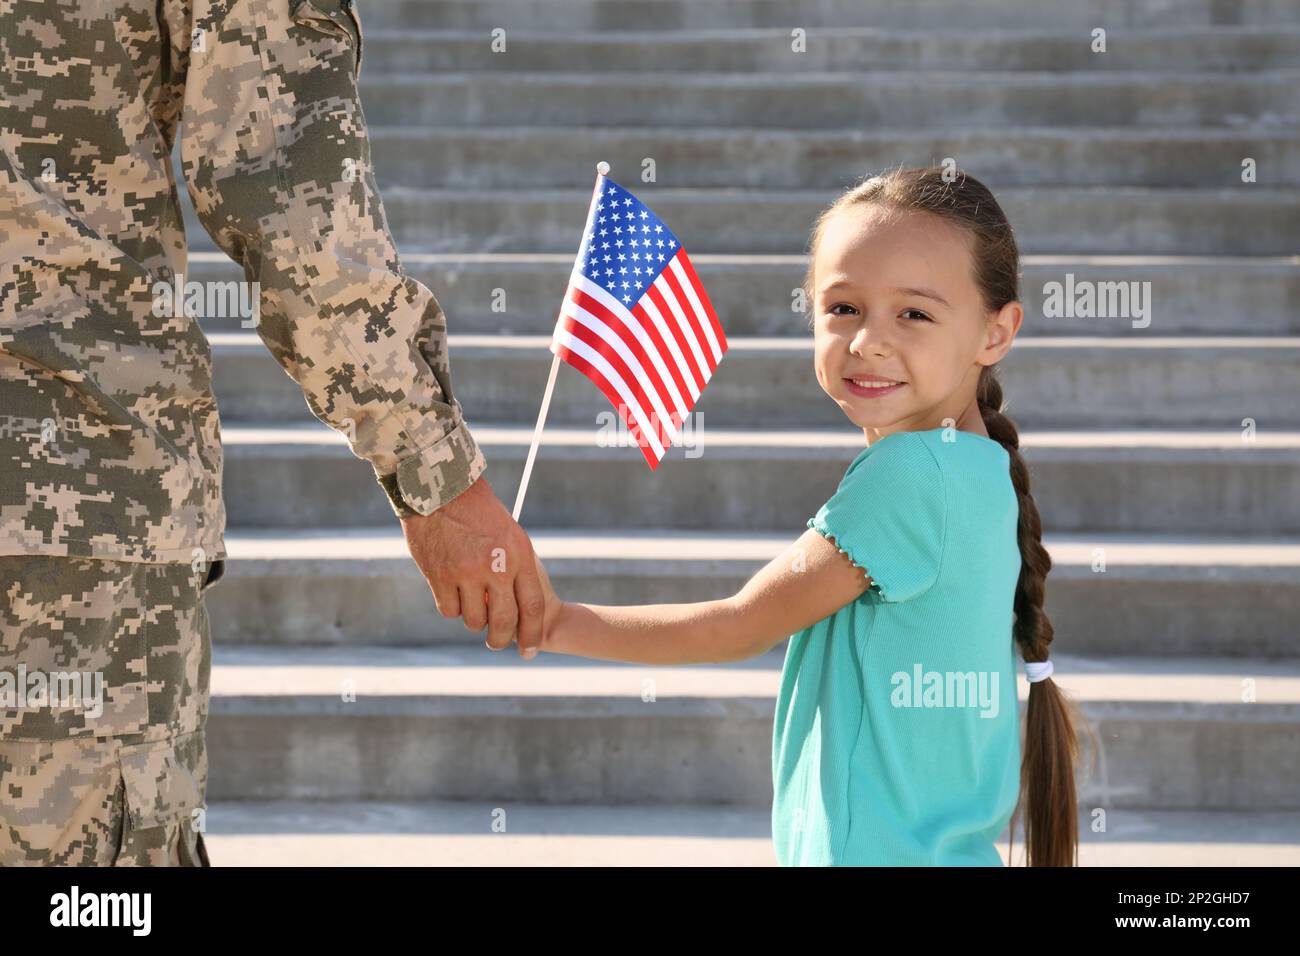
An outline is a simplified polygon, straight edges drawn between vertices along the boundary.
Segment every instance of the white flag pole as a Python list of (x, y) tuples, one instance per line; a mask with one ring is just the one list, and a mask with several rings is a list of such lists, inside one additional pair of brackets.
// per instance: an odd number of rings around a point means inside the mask
[(558, 353), (553, 358), (546, 388), (536, 424), (532, 442), (521, 478), (513, 511), (513, 518), (517, 522), (521, 512), (537, 450), (540, 440), (560, 361)]
[[(513, 511), (513, 518), (517, 522), (521, 513), (526, 493), (554, 387), (560, 362), (560, 356), (554, 349), (554, 338), (552, 344), (553, 360), (536, 424), (532, 441), (521, 478)], [(580, 249), (579, 258), (585, 246), (585, 242), (594, 222), (597, 200), (601, 192), (602, 181), (609, 171), (609, 164), (603, 161), (597, 164), (597, 174), (583, 235), (584, 241)], [(575, 270), (579, 266), (575, 260)]]

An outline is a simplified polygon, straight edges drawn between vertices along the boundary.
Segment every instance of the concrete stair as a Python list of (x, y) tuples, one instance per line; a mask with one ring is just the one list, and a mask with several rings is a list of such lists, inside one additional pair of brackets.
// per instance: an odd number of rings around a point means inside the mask
[[(1025, 289), (1041, 291), (1048, 282), (1103, 283), (1150, 283), (1151, 323), (1120, 313), (1083, 320), (1044, 309), (1041, 295), (1026, 296), (1024, 329), (1033, 329), (1033, 337), (1076, 336), (1085, 331), (1108, 337), (1131, 336), (1144, 339), (1229, 333), (1233, 336), (1300, 336), (1300, 257), (1082, 256), (1029, 256), (1021, 258)], [(400, 255), (406, 269), (435, 292), (448, 316), (455, 316), (455, 334), (551, 335), (574, 256), (566, 253), (412, 253)], [(792, 291), (802, 283), (806, 260), (802, 255), (700, 255), (691, 258), (708, 290), (729, 338), (798, 336), (806, 329), (805, 319), (793, 309)], [(222, 253), (192, 253), (188, 278), (197, 281), (237, 282), (243, 275)], [(214, 332), (240, 332), (239, 317), (203, 317), (204, 327)], [(491, 311), (503, 294), (505, 311)]]
[[(1247, 418), (1264, 428), (1300, 428), (1300, 337), (1037, 337), (1025, 332), (1001, 364), (1005, 382), (1015, 381), (1007, 411), (1025, 428), (1090, 428), (1103, 421), (1110, 427), (1242, 428)], [(825, 396), (812, 374), (812, 338), (804, 336), (728, 338), (729, 349), (694, 409), (708, 425), (720, 427), (844, 427), (843, 412)], [(549, 336), (452, 335), (448, 339), (454, 387), (470, 421), (521, 423), (534, 420), (550, 367)], [(278, 367), (254, 332), (211, 334), (215, 389), (220, 407), (229, 420), (266, 422), (301, 416), (304, 405), (300, 389)], [(558, 377), (547, 419), (557, 425), (590, 424), (609, 404), (584, 376)]]
[[(1174, 534), (1048, 534), (1044, 540), (1054, 562), (1046, 606), (1064, 648), (1085, 656), (1264, 658), (1279, 661), (1295, 659), (1295, 608), (1300, 606), (1300, 538), (1266, 540)], [(209, 595), (216, 644), (428, 646), (477, 642), (460, 621), (440, 617), (426, 583), (410, 561), (399, 529), (389, 524), (371, 529), (233, 531), (227, 538), (232, 560), (224, 581)], [(751, 575), (798, 537), (802, 524), (765, 532), (692, 531), (679, 529), (581, 530), (540, 527), (523, 516), (555, 587), (567, 599), (600, 605), (705, 601), (735, 593)]]
[[(1300, 219), (1300, 196), (1295, 189), (1256, 186), (1191, 191), (1141, 187), (1011, 187), (999, 191), (998, 202), (1016, 226), (1017, 241), (1030, 253), (1119, 254), (1136, 247), (1162, 255), (1221, 255), (1233, 251), (1241, 255), (1273, 256), (1293, 253), (1294, 223)], [(445, 252), (497, 251), (528, 247), (542, 251), (575, 251), (583, 226), (573, 227), (572, 208), (582, 208), (591, 191), (587, 189), (514, 190), (505, 202), (500, 190), (439, 189), (392, 187), (384, 191), (388, 220), (398, 244)], [(835, 196), (825, 191), (670, 188), (652, 186), (637, 190), (638, 196), (668, 223), (690, 251), (774, 254), (798, 247), (806, 241), (808, 225)], [(1300, 84), (1299, 70), (1289, 84), (1290, 96)], [(195, 218), (187, 226), (194, 235), (202, 233)], [(1230, 167), (1222, 172), (1225, 178), (1238, 174)]]
[[(209, 805), (207, 844), (214, 866), (774, 866), (769, 809), (727, 805), (557, 805), (505, 801), (331, 802), (278, 800), (259, 802), (219, 802)], [(1300, 813), (1276, 812), (1114, 810), (1107, 815), (1105, 832), (1097, 832), (1093, 818), (1081, 818), (1079, 859), (1082, 866), (1296, 866), (1300, 861)], [(1005, 863), (1024, 865), (1024, 844), (1019, 832), (1011, 848), (1004, 832), (997, 845)]]
[[(931, 129), (839, 129), (833, 138), (761, 128), (549, 127), (545, 128), (485, 127), (441, 129), (416, 126), (377, 127), (372, 134), (372, 156), (376, 165), (392, 170), (408, 187), (506, 188), (525, 180), (537, 187), (581, 186), (579, 171), (592, 153), (608, 156), (612, 167), (639, 169), (643, 157), (654, 157), (665, 178), (682, 187), (797, 189), (811, 182), (849, 182), (873, 168), (888, 165), (901, 153), (930, 157), (962, 156), (965, 162), (990, 170), (985, 182), (996, 188), (1059, 186), (1061, 179), (1075, 186), (1174, 187), (1222, 187), (1226, 171), (1238, 169), (1243, 155), (1258, 160), (1260, 186), (1292, 186), (1300, 175), (1292, 161), (1300, 147), (1300, 134), (1292, 128), (1268, 126), (1200, 130), (1117, 126), (1081, 128), (1018, 126), (1013, 144), (1002, 131), (979, 127)], [(1014, 158), (1033, 154), (1036, 166), (1019, 165)]]
[[(522, 521), (564, 598), (604, 604), (704, 601), (728, 595), (799, 536), (863, 445), (812, 377), (811, 334), (793, 304), (812, 218), (843, 187), (872, 170), (953, 158), (991, 185), (1018, 231), (1026, 322), (1001, 374), (1044, 522), (1058, 683), (1080, 704), (1093, 732), (1079, 778), (1083, 865), (1297, 865), (1300, 857), (1300, 349), (1300, 7), (1289, 0), (1086, 0), (1050, 7), (1030, 0), (806, 0), (366, 0), (362, 89), (374, 168), (405, 269), (434, 290), (448, 317), (454, 388), (488, 460), (491, 487), (511, 505), (552, 356), (546, 348), (568, 277), (597, 159), (666, 219), (690, 251), (731, 343), (697, 409), (693, 438), (650, 473), (635, 447), (611, 447), (600, 428), (609, 403), (576, 371), (561, 369)], [(771, 720), (785, 644), (743, 663), (665, 669), (486, 651), (481, 635), (439, 615), (369, 467), (309, 414), (300, 392), (238, 318), (206, 317), (223, 428), (230, 565), (209, 599), (214, 639), (208, 837), (215, 864), (770, 865)], [(1128, 311), (1095, 317), (1043, 314), (1048, 283), (1149, 283), (1150, 323)], [(191, 280), (241, 280), (187, 210)], [(1091, 52), (1093, 28), (1106, 28), (1109, 53)], [(1243, 158), (1257, 161), (1257, 182), (1241, 183)], [(507, 53), (491, 52), (492, 30), (505, 29)], [(807, 53), (792, 52), (794, 29), (807, 31)], [(641, 182), (643, 159), (655, 159), (656, 181)], [(1106, 811), (1107, 832), (1091, 830), (1095, 809)]]
[[(500, 799), (565, 803), (671, 802), (771, 805), (771, 728), (784, 648), (738, 664), (661, 667), (615, 664), (549, 655), (526, 663), (512, 650), (494, 653), (464, 643), (433, 648), (286, 648), (270, 644), (223, 648), (213, 657), (212, 799), (468, 799), (491, 793)], [(1251, 658), (1088, 658), (1056, 653), (1061, 687), (1077, 701), (1103, 744), (1079, 797), (1089, 805), (1129, 809), (1290, 809), (1300, 788), (1300, 677), (1291, 661), (1277, 663)], [(1022, 703), (1029, 685), (1018, 678)]]
[[(783, 71), (873, 73), (877, 71), (926, 69), (950, 71), (1095, 71), (1156, 72), (1185, 71), (1191, 66), (1225, 72), (1300, 67), (1300, 32), (1264, 26), (1123, 29), (1122, 38), (1103, 55), (1095, 54), (1078, 29), (1046, 28), (1009, 31), (977, 28), (953, 33), (878, 27), (815, 27), (806, 30), (807, 49), (795, 54), (791, 29), (772, 27), (677, 30), (632, 30), (568, 35), (531, 29), (507, 29), (507, 55), (493, 50), (482, 29), (366, 29), (363, 76), (414, 71), (449, 73), (491, 70), (528, 72), (569, 68), (578, 62), (589, 73), (636, 71), (650, 73), (693, 72), (706, 62), (710, 72), (768, 72)], [(368, 6), (365, 20), (374, 18)]]
[(676, 125), (713, 128), (779, 125), (808, 134), (843, 127), (891, 125), (932, 129), (967, 123), (1010, 130), (1020, 125), (1093, 126), (1137, 125), (1166, 127), (1293, 126), (1300, 109), (1294, 98), (1298, 70), (1278, 69), (1241, 74), (1188, 71), (1159, 74), (1114, 72), (1069, 74), (1024, 72), (914, 71), (871, 74), (869, 83), (838, 73), (653, 75), (654, 96), (646, 96), (647, 76), (639, 73), (602, 73), (598, 84), (586, 73), (540, 72), (366, 75), (363, 70), (365, 114), (369, 123), (466, 127), (486, 121), (528, 127), (553, 125)]
[[(713, 429), (705, 419), (664, 457), (667, 463), (650, 473), (638, 448), (612, 430), (555, 427), (546, 431), (530, 486), (528, 515), (540, 527), (635, 530), (650, 527), (744, 532), (798, 527), (816, 512), (861, 448), (861, 433), (839, 430)], [(1300, 535), (1300, 432), (1262, 432), (1250, 440), (1240, 432), (1138, 430), (1119, 432), (1026, 432), (1020, 445), (1034, 476), (1035, 501), (1060, 532)], [(223, 429), (228, 519), (233, 525), (281, 529), (310, 528), (331, 511), (336, 528), (378, 526), (390, 520), (387, 499), (374, 496), (374, 470), (351, 454), (342, 435), (317, 423), (274, 427), (235, 425)], [(513, 502), (532, 437), (533, 426), (474, 425), (473, 432), (491, 466), (491, 486), (504, 501)], [(638, 507), (629, 513), (627, 500), (637, 500)], [(734, 491), (747, 489), (742, 501)]]
[(1214, 0), (1123, 0), (1078, 0), (1067, 7), (1047, 6), (1032, 0), (986, 0), (978, 5), (954, 4), (944, 0), (802, 0), (796, 12), (787, 0), (549, 0), (545, 4), (530, 0), (369, 0), (363, 14), (368, 27), (415, 29), (490, 29), (507, 27), (561, 33), (631, 30), (677, 30), (816, 27), (842, 28), (867, 27), (965, 33), (972, 29), (1034, 30), (1090, 30), (1102, 24), (1108, 28), (1173, 30), (1209, 26), (1218, 28), (1252, 26), (1275, 28), (1300, 25), (1300, 14), (1289, 0), (1246, 0), (1228, 5)]

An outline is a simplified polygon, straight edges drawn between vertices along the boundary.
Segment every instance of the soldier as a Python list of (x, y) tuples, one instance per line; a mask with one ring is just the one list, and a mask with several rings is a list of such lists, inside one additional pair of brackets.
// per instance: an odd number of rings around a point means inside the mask
[[(487, 645), (533, 654), (540, 641), (542, 598), (531, 544), (486, 484), (484, 460), (452, 392), (444, 315), (431, 290), (405, 274), (395, 250), (373, 173), (357, 82), (364, 52), (360, 18), (351, 0), (99, 0), (89, 3), (0, 0), (0, 550), (0, 864), (208, 865), (201, 821), (208, 777), (204, 735), (209, 696), (210, 646), (204, 594), (225, 568), (221, 451), (208, 344), (194, 316), (154, 293), (184, 272), (187, 249), (169, 157), (180, 125), (183, 174), (204, 229), (258, 287), (258, 336), (302, 390), (314, 415), (347, 435), (353, 453), (371, 463), (442, 614), (488, 632)], [(98, 703), (51, 692), (60, 675), (102, 680)], [(491, 573), (492, 548), (506, 549), (508, 572)]]

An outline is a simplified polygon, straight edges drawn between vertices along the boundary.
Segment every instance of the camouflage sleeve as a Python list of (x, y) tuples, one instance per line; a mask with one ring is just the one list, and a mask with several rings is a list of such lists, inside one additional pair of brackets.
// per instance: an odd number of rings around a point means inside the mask
[(431, 290), (402, 272), (371, 165), (370, 148), (357, 86), (363, 50), (360, 20), (351, 0), (196, 0), (182, 123), (182, 167), (200, 221), (219, 247), (243, 266), (247, 282), (257, 282), (258, 335), (287, 373), (301, 386), (313, 415), (347, 435), (353, 453), (370, 462), (397, 514), (430, 513), (468, 488), (487, 467), (452, 391), (444, 314)]

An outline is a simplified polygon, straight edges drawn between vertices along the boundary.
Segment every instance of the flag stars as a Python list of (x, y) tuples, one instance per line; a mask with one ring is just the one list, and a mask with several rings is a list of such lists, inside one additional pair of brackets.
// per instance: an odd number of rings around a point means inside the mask
[[(596, 215), (581, 244), (578, 261), (589, 278), (601, 284), (613, 295), (627, 304), (634, 304), (653, 282), (679, 245), (674, 236), (651, 210), (629, 193), (606, 183), (602, 191), (597, 193)], [(629, 296), (618, 295), (625, 290)]]

